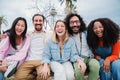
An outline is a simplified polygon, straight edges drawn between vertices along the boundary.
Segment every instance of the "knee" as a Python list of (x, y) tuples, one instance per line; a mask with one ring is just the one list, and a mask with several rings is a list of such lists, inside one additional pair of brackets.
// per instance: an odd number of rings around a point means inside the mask
[(73, 80), (74, 78), (74, 73), (73, 72), (69, 73), (71, 72), (67, 73), (66, 73), (68, 80)]
[(65, 69), (62, 67), (61, 67), (57, 70), (53, 71), (54, 73), (54, 75), (60, 76), (61, 75), (65, 75)]
[(116, 70), (119, 71), (120, 67), (120, 60), (115, 60), (117, 61), (112, 62), (111, 66), (112, 70)]
[(95, 59), (92, 59), (89, 63), (89, 67), (90, 71), (99, 71), (100, 67), (100, 66), (99, 62)]
[(27, 79), (27, 76), (25, 74), (21, 74), (17, 73), (14, 75), (14, 79), (17, 80)]
[(61, 74), (65, 73), (65, 69), (62, 67), (57, 70), (54, 72)]

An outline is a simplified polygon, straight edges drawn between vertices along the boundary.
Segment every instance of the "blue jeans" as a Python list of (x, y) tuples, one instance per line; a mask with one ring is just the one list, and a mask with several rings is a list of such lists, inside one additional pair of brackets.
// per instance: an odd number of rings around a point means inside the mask
[(120, 80), (120, 76), (119, 78), (120, 72), (120, 60), (116, 60), (111, 63), (111, 65), (110, 70), (111, 68), (110, 72), (105, 72), (103, 67), (102, 64), (104, 60), (105, 59), (102, 59), (99, 61), (100, 65), (100, 80), (112, 80), (113, 77), (113, 80)]
[(5, 80), (4, 75), (4, 73), (2, 72), (0, 72), (0, 80)]
[(111, 71), (113, 79), (114, 80), (120, 80), (120, 59), (117, 60), (113, 62), (112, 63), (111, 67)]

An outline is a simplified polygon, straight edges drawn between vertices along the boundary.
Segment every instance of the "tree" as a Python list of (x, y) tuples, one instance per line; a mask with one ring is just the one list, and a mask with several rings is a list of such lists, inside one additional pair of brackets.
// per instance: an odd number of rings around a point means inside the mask
[(2, 23), (6, 25), (8, 24), (7, 21), (4, 16), (0, 16), (0, 35), (1, 33), (1, 27)]
[(76, 7), (73, 3), (73, 2), (77, 2), (77, 0), (59, 0), (61, 2), (61, 6), (62, 5), (64, 1), (66, 1), (66, 10), (65, 8), (66, 14), (70, 14), (69, 13), (74, 11), (76, 8)]

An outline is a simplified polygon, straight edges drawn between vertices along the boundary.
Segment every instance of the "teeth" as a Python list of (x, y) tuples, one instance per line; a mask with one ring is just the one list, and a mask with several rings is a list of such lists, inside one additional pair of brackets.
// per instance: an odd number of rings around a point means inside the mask
[(63, 31), (59, 31), (57, 32), (61, 32)]

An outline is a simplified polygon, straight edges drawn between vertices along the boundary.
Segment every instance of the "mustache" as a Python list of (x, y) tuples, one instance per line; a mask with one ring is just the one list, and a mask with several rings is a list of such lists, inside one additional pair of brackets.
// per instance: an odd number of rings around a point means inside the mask
[(43, 26), (40, 24), (35, 24), (35, 26), (39, 26), (37, 25)]
[(78, 28), (80, 28), (80, 26), (72, 26), (71, 29)]

